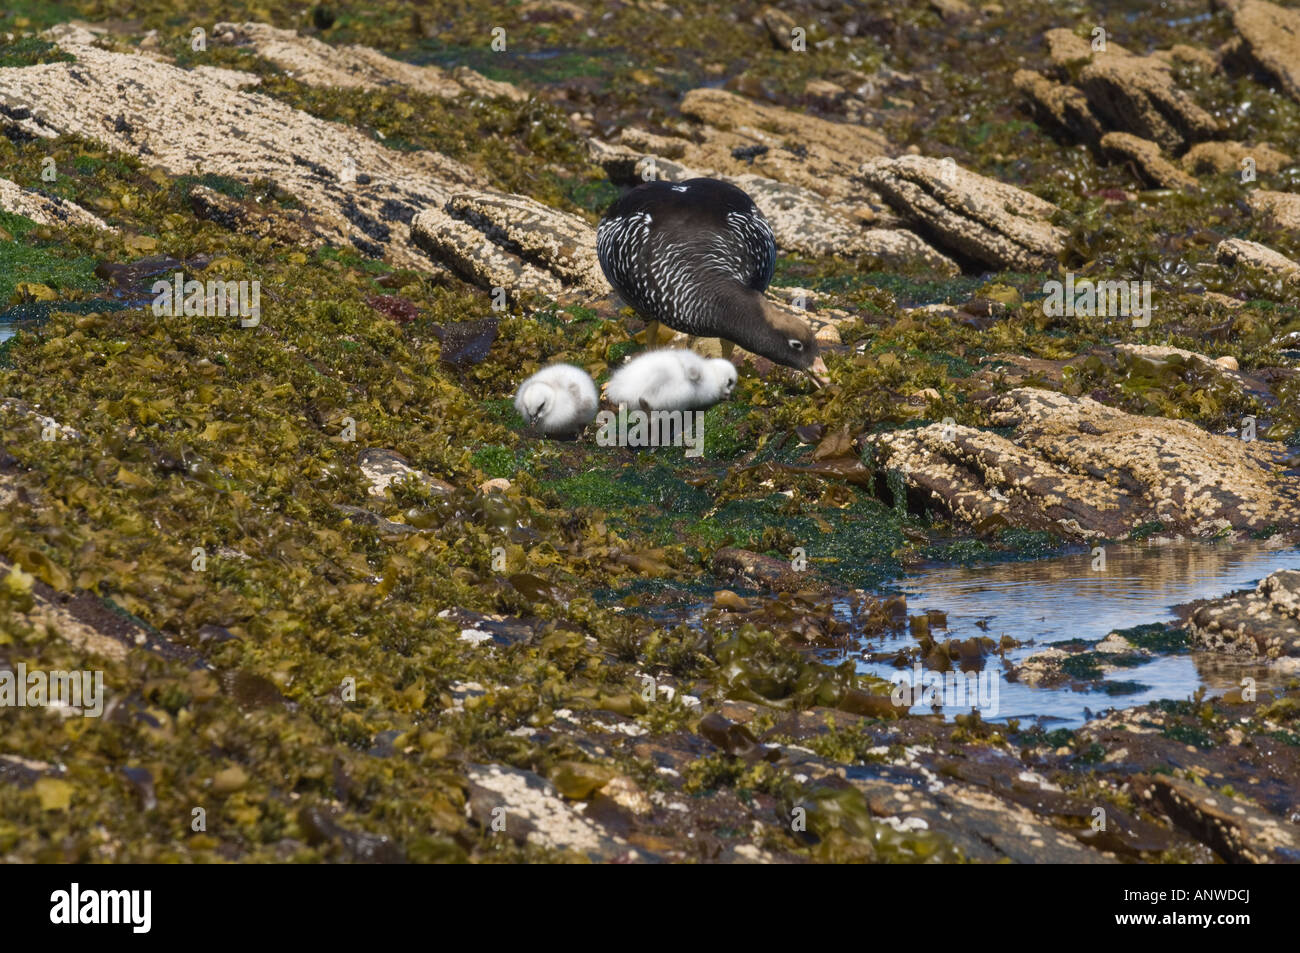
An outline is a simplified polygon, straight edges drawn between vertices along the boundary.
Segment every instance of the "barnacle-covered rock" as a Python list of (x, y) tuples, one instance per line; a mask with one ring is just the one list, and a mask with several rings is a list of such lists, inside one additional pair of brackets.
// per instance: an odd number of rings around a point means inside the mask
[(54, 195), (49, 195), (25, 189), (8, 179), (0, 178), (0, 209), (49, 226), (87, 226), (103, 231), (117, 231), (100, 218), (75, 203)]
[(1233, 25), (1244, 43), (1246, 52), (1258, 67), (1277, 78), (1283, 89), (1300, 101), (1300, 11), (1260, 0), (1235, 0), (1231, 5)]
[(502, 287), (512, 299), (528, 292), (554, 296), (567, 287), (576, 286), (596, 295), (609, 293), (595, 253), (595, 230), (582, 219), (521, 196), (479, 191), (462, 191), (451, 195), (444, 206), (424, 210), (411, 221), (411, 240), (433, 258), (472, 282), (486, 288)]
[(969, 427), (940, 423), (874, 437), (889, 467), (901, 471), (908, 486), (964, 522), (985, 528), (1012, 525), (1051, 530), (1077, 539), (1120, 538), (1139, 525), (1158, 521), (1172, 530), (1196, 536), (1215, 535), (1229, 529), (1262, 531), (1271, 527), (1295, 530), (1300, 524), (1300, 479), (1281, 472), (1280, 446), (1264, 441), (1245, 441), (1206, 433), (1189, 422), (1133, 415), (1086, 398), (1021, 387), (997, 399), (992, 412), (995, 425), (1016, 428), (1010, 438)]
[(391, 484), (396, 481), (414, 479), (436, 494), (453, 493), (454, 487), (413, 467), (399, 454), (390, 450), (371, 448), (361, 452), (358, 457), (358, 465), (364, 475), (371, 484), (368, 491), (371, 495), (382, 497), (386, 495)]
[(1189, 627), (1193, 643), (1210, 650), (1264, 660), (1271, 666), (1285, 672), (1300, 672), (1300, 571), (1281, 570), (1263, 579), (1254, 590), (1235, 594), (1198, 607), (1190, 616)]
[(1300, 265), (1278, 252), (1262, 244), (1243, 239), (1226, 239), (1216, 247), (1216, 256), (1221, 263), (1227, 265), (1240, 265), (1260, 270), (1275, 276), (1293, 280), (1300, 280)]
[(1254, 145), (1233, 141), (1207, 141), (1195, 145), (1181, 157), (1180, 164), (1188, 173), (1197, 174), (1213, 172), (1240, 172), (1251, 166), (1256, 173), (1273, 174), (1291, 164), (1292, 158), (1264, 142)]
[(1214, 137), (1220, 130), (1217, 121), (1176, 84), (1167, 64), (1157, 58), (1122, 54), (1111, 44), (1104, 53), (1091, 54), (1091, 62), (1080, 72), (1080, 85), (1096, 113), (1111, 127), (1155, 142), (1168, 151), (1178, 153), (1194, 142)]
[(215, 83), (209, 76), (142, 57), (77, 45), (75, 63), (55, 63), (5, 70), (0, 75), (0, 98), (7, 104), (0, 125), (20, 135), (49, 138), (68, 133), (99, 140), (122, 153), (143, 155), (147, 161), (174, 175), (219, 174), (245, 182), (268, 179), (299, 201), (308, 212), (317, 237), (339, 244), (350, 244), (375, 258), (387, 254), (397, 264), (416, 268), (428, 261), (409, 245), (408, 223), (421, 208), (444, 206), (454, 190), (478, 183), (478, 177), (460, 164), (431, 152), (405, 153), (387, 149), (361, 131), (323, 121), (274, 100)]
[(868, 158), (890, 154), (893, 150), (885, 136), (863, 126), (832, 121), (757, 102), (721, 89), (693, 89), (681, 100), (681, 114), (702, 124), (694, 130), (697, 144), (682, 157), (686, 163), (732, 175), (753, 173), (807, 188), (842, 206), (870, 205), (872, 197), (853, 176), (857, 167)]
[(931, 237), (942, 247), (996, 267), (1035, 269), (1054, 267), (1064, 245), (1066, 232), (1047, 221), (1057, 207), (1023, 190), (964, 169), (953, 161), (919, 156), (906, 156), (894, 159), (880, 158), (865, 163), (859, 172), (865, 181), (883, 194), (888, 202), (926, 237)]
[(1085, 95), (1075, 87), (1055, 81), (1033, 70), (1023, 69), (1016, 72), (1013, 78), (1013, 85), (1030, 103), (1036, 116), (1039, 120), (1064, 130), (1075, 140), (1091, 145), (1097, 145), (1106, 131), (1104, 126), (1094, 113)]
[(1179, 826), (1210, 846), (1229, 863), (1293, 863), (1300, 854), (1300, 840), (1292, 824), (1236, 797), (1228, 790), (1221, 791), (1187, 780), (1166, 775), (1157, 775), (1134, 784), (1140, 798), (1152, 801)]
[(1257, 189), (1250, 192), (1247, 198), (1248, 204), (1269, 226), (1294, 232), (1300, 231), (1300, 193), (1284, 192), (1261, 189)]
[(771, 224), (779, 249), (814, 257), (835, 255), (872, 257), (889, 266), (917, 264), (945, 274), (957, 274), (960, 269), (956, 263), (909, 230), (880, 227), (864, 227), (864, 222), (811, 189), (748, 172), (734, 175), (696, 169), (657, 154), (645, 154), (628, 148), (610, 146), (592, 141), (593, 156), (616, 182), (633, 183), (649, 177), (675, 182), (708, 175), (730, 182), (746, 192)]
[(1163, 157), (1160, 148), (1156, 143), (1128, 133), (1112, 132), (1103, 136), (1100, 142), (1101, 149), (1111, 158), (1132, 163), (1147, 182), (1156, 187), (1180, 189), (1198, 187), (1197, 180)]
[[(1089, 145), (1119, 152), (1127, 159), (1134, 158), (1134, 141), (1122, 139), (1108, 145), (1101, 140), (1107, 132), (1129, 134), (1156, 147), (1176, 155), (1194, 143), (1220, 134), (1220, 124), (1175, 83), (1171, 65), (1177, 59), (1193, 59), (1203, 65), (1210, 54), (1189, 48), (1164, 51), (1148, 56), (1138, 56), (1108, 38), (1097, 47), (1069, 30), (1060, 28), (1047, 31), (1044, 36), (1054, 67), (1055, 78), (1024, 69), (1014, 76), (1014, 85), (1029, 102), (1038, 118)], [(1151, 150), (1142, 146), (1140, 167), (1145, 171), (1153, 163), (1145, 157)], [(1156, 177), (1160, 185), (1171, 176), (1166, 172)]]
[(608, 860), (621, 855), (636, 856), (637, 852), (621, 839), (611, 834), (578, 812), (560, 796), (553, 785), (533, 772), (501, 765), (468, 765), (470, 797), (466, 805), (466, 814), (485, 829), (496, 831), (520, 843), (529, 843), (554, 850), (579, 852), (595, 860)]
[[(233, 23), (221, 22), (213, 28), (212, 39), (218, 43), (244, 48), (275, 64), (299, 81), (314, 86), (374, 88), (398, 86), (445, 98), (453, 98), (470, 90), (482, 95), (503, 96), (518, 101), (527, 100), (528, 94), (510, 84), (490, 80), (464, 66), (455, 79), (438, 67), (413, 65), (393, 59), (372, 48), (360, 45), (332, 46), (312, 37), (258, 22)], [(461, 77), (468, 79), (466, 83), (458, 82)]]

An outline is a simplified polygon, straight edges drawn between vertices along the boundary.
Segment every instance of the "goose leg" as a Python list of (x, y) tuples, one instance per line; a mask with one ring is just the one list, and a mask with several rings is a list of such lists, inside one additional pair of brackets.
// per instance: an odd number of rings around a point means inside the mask
[(719, 341), (721, 356), (726, 359), (731, 360), (735, 347), (734, 342), (720, 338)]
[(647, 348), (656, 348), (658, 344), (660, 322), (656, 321), (651, 321), (647, 323), (645, 330), (645, 344)]

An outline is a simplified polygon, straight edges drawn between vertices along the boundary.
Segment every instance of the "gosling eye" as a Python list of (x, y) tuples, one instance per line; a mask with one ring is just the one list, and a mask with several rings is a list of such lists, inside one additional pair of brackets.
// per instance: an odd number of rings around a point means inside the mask
[(789, 339), (788, 344), (793, 350), (798, 352), (803, 350), (803, 342), (797, 339)]

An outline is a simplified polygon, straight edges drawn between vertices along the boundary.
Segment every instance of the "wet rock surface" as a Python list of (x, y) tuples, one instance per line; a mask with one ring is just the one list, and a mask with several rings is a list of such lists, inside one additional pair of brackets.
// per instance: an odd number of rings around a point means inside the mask
[(1047, 222), (1056, 207), (1029, 193), (975, 174), (953, 162), (918, 156), (906, 156), (896, 159), (879, 159), (866, 162), (858, 172), (865, 181), (881, 192), (898, 213), (944, 247), (994, 267), (1037, 268), (1052, 265), (1063, 247), (1064, 231)]
[(262, 23), (217, 23), (211, 32), (214, 42), (248, 49), (275, 64), (301, 81), (315, 86), (356, 87), (371, 89), (392, 85), (399, 85), (438, 96), (455, 97), (466, 89), (440, 69), (411, 66), (389, 58), (368, 47), (354, 46), (336, 48), (317, 39)]
[(55, 196), (50, 196), (24, 189), (9, 180), (0, 178), (0, 209), (46, 225), (82, 226), (103, 230), (111, 230), (99, 217), (77, 205)]
[[(389, 253), (406, 264), (421, 260), (409, 244), (407, 225), (418, 209), (447, 202), (454, 187), (467, 185), (475, 176), (458, 164), (427, 153), (415, 160), (383, 148), (362, 134), (314, 118), (270, 100), (216, 84), (176, 67), (87, 46), (74, 46), (77, 64), (55, 64), (5, 71), (0, 77), (0, 96), (9, 104), (1, 123), (9, 130), (42, 138), (71, 133), (100, 140), (127, 154), (141, 154), (173, 175), (209, 172), (248, 181), (268, 176), (313, 211), (319, 235), (375, 255)], [(210, 141), (239, 142), (239, 147), (208, 155)]]
[(1232, 21), (1244, 44), (1246, 53), (1258, 67), (1274, 77), (1285, 90), (1296, 99), (1300, 99), (1300, 15), (1293, 9), (1260, 0), (1235, 0), (1224, 5), (1232, 11)]
[(1193, 642), (1212, 651), (1266, 660), (1269, 665), (1288, 672), (1300, 671), (1300, 572), (1281, 571), (1264, 578), (1254, 591), (1236, 595), (1199, 606), (1188, 618)]
[(1154, 186), (1162, 188), (1195, 188), (1198, 181), (1162, 157), (1160, 148), (1156, 143), (1127, 133), (1111, 132), (1101, 137), (1100, 146), (1105, 153), (1121, 161), (1131, 162), (1139, 171), (1141, 177)]
[(1210, 435), (1185, 422), (1130, 415), (1091, 400), (1022, 387), (997, 400), (991, 418), (997, 425), (1016, 428), (1010, 438), (957, 425), (938, 424), (877, 438), (890, 466), (901, 470), (909, 486), (969, 524), (988, 527), (1008, 523), (1054, 529), (1079, 538), (1121, 538), (1141, 524), (1157, 521), (1197, 537), (1225, 531), (1300, 526), (1296, 478), (1280, 472), (1281, 447)]

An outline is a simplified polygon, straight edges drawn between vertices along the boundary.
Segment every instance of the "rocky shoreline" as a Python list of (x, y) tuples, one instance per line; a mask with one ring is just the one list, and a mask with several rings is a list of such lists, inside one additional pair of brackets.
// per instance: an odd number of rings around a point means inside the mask
[[(272, 2), (269, 23), (235, 16), (178, 33), (162, 0), (129, 22), (0, 16), (0, 320), (19, 330), (0, 350), (0, 671), (102, 672), (107, 691), (102, 718), (57, 705), (5, 703), (0, 763), (0, 859), (22, 861), (1290, 863), (1300, 861), (1300, 573), (1293, 571), (1097, 643), (1048, 645), (1011, 672), (1019, 683), (1063, 691), (1181, 651), (1260, 661), (1285, 683), (1109, 710), (1075, 730), (957, 710), (909, 715), (884, 680), (854, 673), (864, 636), (941, 624), (881, 588), (918, 565), (1034, 558), (1148, 538), (1300, 542), (1300, 322), (1299, 9), (1257, 0), (1176, 4), (1168, 19), (1103, 38), (1044, 4), (919, 3), (885, 13), (804, 5), (683, 14), (719, 46), (705, 56), (661, 5), (611, 5), (607, 16), (548, 0), (453, 23), (294, 15)], [(622, 186), (706, 175), (741, 186), (771, 221), (781, 257), (769, 296), (813, 323), (831, 374), (824, 390), (747, 354), (736, 399), (707, 412), (705, 459), (530, 436), (509, 406), (517, 382), (551, 360), (573, 361), (599, 380), (648, 340), (605, 282), (595, 258), (595, 222)], [(1007, 644), (931, 639), (914, 661), (940, 673), (996, 665)], [(196, 285), (191, 304), (166, 314), (149, 307), (154, 281)], [(259, 283), (257, 317), (214, 306), (237, 281)], [(512, 51), (492, 59), (482, 16), (510, 17)]]

